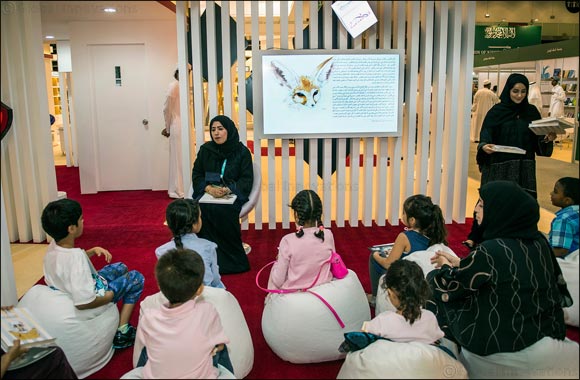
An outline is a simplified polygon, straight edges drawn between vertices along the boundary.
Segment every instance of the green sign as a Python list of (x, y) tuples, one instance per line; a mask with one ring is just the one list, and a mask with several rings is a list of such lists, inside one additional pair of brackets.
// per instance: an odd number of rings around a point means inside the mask
[(474, 53), (475, 55), (491, 53), (516, 48), (541, 44), (541, 25), (518, 26), (480, 25), (475, 28), (475, 36)]

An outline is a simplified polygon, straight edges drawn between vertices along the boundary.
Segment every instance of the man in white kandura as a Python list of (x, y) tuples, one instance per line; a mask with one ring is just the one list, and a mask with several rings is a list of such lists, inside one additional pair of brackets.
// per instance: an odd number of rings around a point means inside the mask
[(528, 102), (533, 105), (537, 108), (541, 115), (543, 115), (543, 111), (542, 110), (543, 106), (543, 102), (540, 88), (536, 81), (533, 81), (529, 83), (530, 85), (528, 98)]
[(495, 104), (499, 103), (499, 98), (494, 92), (490, 90), (491, 86), (491, 81), (487, 79), (483, 81), (483, 88), (480, 89), (475, 93), (471, 110), (470, 140), (473, 142), (479, 142), (479, 136), (484, 119), (487, 113)]
[(549, 116), (554, 117), (560, 117), (564, 115), (564, 100), (566, 99), (566, 95), (563, 89), (559, 83), (559, 78), (553, 76), (551, 83), (553, 87), (552, 90), (551, 100), (550, 101)]

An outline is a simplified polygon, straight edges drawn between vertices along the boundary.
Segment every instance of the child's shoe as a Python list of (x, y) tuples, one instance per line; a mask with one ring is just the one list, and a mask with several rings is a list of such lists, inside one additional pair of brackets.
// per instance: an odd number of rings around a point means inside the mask
[(113, 342), (113, 349), (120, 349), (127, 348), (133, 346), (135, 340), (136, 332), (135, 328), (129, 324), (127, 329), (124, 333), (119, 330), (118, 329), (116, 333)]

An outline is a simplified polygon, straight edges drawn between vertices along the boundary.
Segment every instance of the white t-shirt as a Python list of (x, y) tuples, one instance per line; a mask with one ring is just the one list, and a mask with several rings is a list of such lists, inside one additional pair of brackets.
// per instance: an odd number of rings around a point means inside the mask
[(437, 320), (434, 314), (430, 311), (422, 309), (420, 318), (415, 320), (412, 326), (403, 316), (391, 311), (387, 311), (383, 312), (371, 320), (363, 323), (362, 330), (397, 342), (419, 342), (429, 344), (433, 343), (444, 336), (443, 332), (439, 327)]
[(67, 293), (71, 295), (74, 306), (87, 304), (93, 301), (96, 297), (95, 281), (92, 274), (96, 272), (84, 250), (77, 248), (64, 248), (57, 245), (54, 240), (49, 245), (47, 252), (44, 258), (43, 267), (46, 284)]

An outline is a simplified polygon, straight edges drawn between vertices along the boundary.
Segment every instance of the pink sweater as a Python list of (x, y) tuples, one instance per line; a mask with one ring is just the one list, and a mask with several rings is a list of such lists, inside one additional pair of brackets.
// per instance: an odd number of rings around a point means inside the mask
[(334, 238), (330, 229), (324, 229), (324, 241), (313, 235), (317, 231), (317, 227), (304, 228), (304, 235), (299, 239), (294, 232), (283, 237), (279, 245), (279, 250), (276, 263), (272, 267), (268, 284), (268, 289), (301, 289), (309, 287), (314, 281), (319, 272), (321, 273), (315, 285), (326, 283), (332, 280), (332, 275), (330, 271), (330, 264), (327, 263), (330, 257), (331, 251), (335, 250)]

